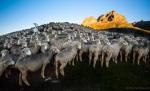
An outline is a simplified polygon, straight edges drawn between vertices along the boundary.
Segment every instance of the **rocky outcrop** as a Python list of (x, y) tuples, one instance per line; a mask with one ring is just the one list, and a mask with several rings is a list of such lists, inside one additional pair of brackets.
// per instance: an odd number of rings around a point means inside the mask
[(97, 21), (94, 17), (90, 17), (86, 18), (85, 19), (82, 24), (82, 25), (90, 27), (96, 29), (103, 29), (112, 28), (123, 27), (127, 27), (132, 25), (130, 24), (129, 24), (125, 16), (124, 16), (120, 14), (115, 11), (110, 11), (112, 12), (108, 12), (107, 14), (99, 16), (97, 19)]
[(103, 23), (114, 22), (118, 24), (124, 24), (128, 23), (125, 17), (126, 16), (124, 16), (120, 14), (115, 11), (111, 11), (111, 12), (106, 13), (108, 14), (102, 15), (99, 17), (98, 17), (97, 21)]
[(86, 18), (85, 19), (82, 23), (82, 25), (87, 26), (97, 22), (97, 19), (95, 17), (91, 16)]

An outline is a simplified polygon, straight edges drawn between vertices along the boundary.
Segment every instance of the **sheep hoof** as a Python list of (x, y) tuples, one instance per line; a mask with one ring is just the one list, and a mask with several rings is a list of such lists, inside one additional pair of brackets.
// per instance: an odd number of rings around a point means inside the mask
[(52, 80), (51, 76), (50, 78), (49, 76), (48, 78), (43, 81), (47, 81)]
[(30, 84), (28, 83), (24, 83), (27, 85), (25, 86), (30, 86)]
[(43, 79), (45, 79), (45, 76), (42, 76)]

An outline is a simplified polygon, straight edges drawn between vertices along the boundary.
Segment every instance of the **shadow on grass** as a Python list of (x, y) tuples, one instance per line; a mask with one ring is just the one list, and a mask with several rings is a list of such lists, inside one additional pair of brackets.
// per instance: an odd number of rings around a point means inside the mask
[[(38, 75), (29, 75), (28, 78), (32, 85), (31, 87), (27, 87), (23, 86), (24, 87), (19, 87), (17, 81), (18, 83), (18, 77), (11, 77), (8, 79), (1, 78), (0, 81), (1, 85), (0, 87), (0, 91), (9, 91), (13, 89), (13, 90), (30, 91), (115, 91), (134, 90), (150, 90), (150, 64), (145, 64), (143, 63), (140, 65), (130, 63), (120, 62), (118, 64), (110, 63), (110, 67), (108, 68), (105, 67), (103, 68), (100, 67), (100, 62), (97, 62), (96, 67), (97, 68), (92, 68), (92, 66), (89, 66), (85, 59), (84, 62), (76, 62), (75, 66), (67, 65), (67, 67), (65, 69), (65, 77), (61, 77), (59, 78), (60, 82), (58, 83), (53, 83), (50, 81), (45, 82), (38, 77), (34, 77)], [(33, 79), (33, 83), (32, 81)]]

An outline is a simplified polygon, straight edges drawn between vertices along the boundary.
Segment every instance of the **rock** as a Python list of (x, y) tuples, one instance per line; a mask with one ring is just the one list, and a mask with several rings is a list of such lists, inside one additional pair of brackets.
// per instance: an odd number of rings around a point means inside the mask
[(86, 18), (85, 19), (82, 23), (82, 25), (87, 26), (91, 25), (92, 24), (97, 22), (97, 19), (95, 17), (91, 16)]
[(85, 18), (85, 19), (82, 23), (83, 26), (87, 26), (95, 29), (106, 29), (110, 28), (125, 27), (132, 27), (128, 22), (126, 18), (124, 18), (126, 17), (120, 14), (115, 11), (110, 11), (112, 12), (108, 12), (107, 14), (99, 16), (97, 19), (94, 17), (89, 17)]
[(106, 13), (108, 14), (102, 15), (99, 17), (98, 16), (97, 22), (106, 23), (110, 22), (114, 22), (118, 24), (124, 24), (128, 23), (125, 17), (126, 16), (124, 16), (120, 14), (115, 11), (111, 11), (111, 12)]

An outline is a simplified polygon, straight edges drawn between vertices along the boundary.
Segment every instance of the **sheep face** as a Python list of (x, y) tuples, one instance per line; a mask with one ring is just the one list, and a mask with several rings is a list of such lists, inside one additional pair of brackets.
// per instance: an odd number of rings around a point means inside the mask
[(38, 45), (41, 45), (42, 49), (43, 47), (45, 51), (46, 50), (49, 48), (49, 44), (47, 42), (45, 42)]
[(22, 51), (23, 54), (26, 55), (31, 55), (32, 54), (30, 48), (24, 48)]
[(36, 44), (40, 46), (42, 45), (41, 41), (37, 41)]
[(59, 53), (61, 51), (56, 47), (52, 46), (50, 49), (50, 51), (53, 51), (55, 53)]
[(123, 45), (127, 46), (125, 45), (127, 45), (129, 44), (125, 41), (124, 40)]
[(8, 55), (8, 50), (3, 50), (1, 51), (2, 57), (6, 56), (7, 53)]
[(125, 45), (125, 46), (129, 44), (123, 39), (120, 39), (120, 43), (121, 45)]
[(22, 47), (27, 47), (27, 42), (23, 42), (25, 43), (22, 43)]
[(12, 44), (8, 43), (7, 46), (7, 48), (11, 48), (12, 46)]
[(15, 64), (14, 60), (11, 60), (13, 59), (9, 57), (5, 59), (5, 65), (10, 66), (10, 65), (14, 65)]

